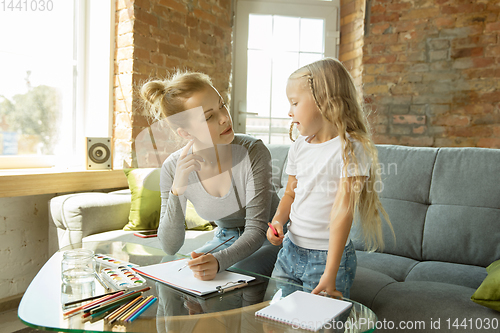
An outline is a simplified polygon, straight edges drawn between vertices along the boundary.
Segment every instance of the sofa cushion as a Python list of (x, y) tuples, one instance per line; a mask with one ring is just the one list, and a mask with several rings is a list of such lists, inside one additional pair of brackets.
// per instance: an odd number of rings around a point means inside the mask
[[(129, 184), (129, 188), (132, 194), (131, 205), (128, 224), (123, 227), (123, 231), (146, 230), (158, 229), (161, 208), (160, 187), (159, 189), (160, 175), (160, 169), (156, 168), (140, 168), (138, 169), (124, 169)], [(205, 220), (198, 215), (192, 203), (187, 201), (185, 220), (186, 229), (197, 230), (212, 230), (212, 226), (209, 221)]]
[(471, 298), (474, 302), (496, 310), (500, 312), (500, 260), (497, 260), (486, 268), (488, 274), (480, 286), (476, 291)]
[[(426, 214), (429, 206), (422, 203), (390, 198), (381, 198), (381, 202), (391, 221), (396, 237), (395, 239), (388, 225), (384, 221), (383, 226), (384, 247), (383, 252), (400, 256), (403, 256), (417, 260), (422, 260), (422, 239)], [(363, 244), (359, 244), (359, 249), (363, 249)]]
[(382, 273), (399, 282), (405, 281), (406, 277), (410, 272), (419, 262), (410, 258), (382, 253), (368, 253), (364, 251), (357, 251), (356, 254), (359, 267), (363, 267), (374, 271)]
[(380, 291), (390, 284), (397, 283), (397, 281), (384, 273), (383, 273), (364, 267), (358, 265), (356, 272), (354, 281), (350, 291), (350, 298), (367, 306), (372, 309), (372, 303)]
[(428, 209), (423, 236), (423, 259), (429, 261), (444, 261), (470, 265), (487, 266), (492, 262), (500, 258), (500, 209), (444, 204), (431, 204)]
[[(496, 318), (495, 312), (470, 301), (470, 296), (474, 291), (474, 289), (446, 283), (422, 281), (409, 281), (389, 284), (379, 291), (370, 307), (377, 315), (379, 321), (392, 321), (397, 326), (401, 324), (420, 325), (419, 330), (415, 327), (410, 330), (408, 326), (404, 331), (431, 332), (457, 332), (456, 328), (451, 325), (457, 318), (459, 323), (471, 319), (473, 324), (479, 318)], [(478, 329), (474, 326), (461, 331), (468, 332), (484, 332), (484, 328)], [(431, 321), (440, 321), (440, 329), (430, 327)], [(450, 329), (448, 329), (448, 318), (450, 322)]]
[(429, 198), (432, 204), (451, 205), (457, 205), (475, 207), (484, 207), (500, 209), (500, 172), (500, 149), (464, 148), (440, 148), (436, 160), (433, 172)]
[(427, 262), (420, 262), (415, 265), (406, 277), (406, 281), (425, 281), (446, 283), (458, 285), (474, 289), (478, 288), (481, 283), (487, 275), (486, 270), (484, 267), (475, 266), (433, 261)]
[(124, 169), (132, 195), (130, 212), (129, 217), (129, 222), (124, 226), (123, 230), (127, 231), (138, 230), (152, 230), (158, 228), (160, 215), (161, 202), (159, 186), (160, 178), (160, 169), (156, 168), (140, 168), (136, 169)]
[(428, 204), (429, 189), (431, 184), (431, 180), (432, 172), (437, 153), (437, 148), (411, 147), (387, 145), (377, 145), (380, 166), (381, 178), (383, 185), (380, 194), (381, 197)]

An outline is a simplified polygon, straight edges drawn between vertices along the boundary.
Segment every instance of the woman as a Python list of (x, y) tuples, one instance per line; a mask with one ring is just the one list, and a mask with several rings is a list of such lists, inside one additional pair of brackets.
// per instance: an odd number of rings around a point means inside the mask
[[(141, 89), (141, 96), (146, 100), (154, 114), (166, 117), (170, 126), (181, 137), (190, 141), (185, 147), (171, 154), (163, 163), (160, 183), (162, 204), (158, 234), (163, 249), (166, 253), (173, 254), (183, 245), (185, 233), (184, 221), (186, 201), (191, 201), (200, 217), (217, 223), (214, 239), (201, 248), (191, 253), (193, 259), (189, 261), (189, 266), (196, 277), (202, 280), (213, 280), (217, 273), (232, 266), (269, 276), (272, 271), (278, 249), (274, 248), (266, 239), (267, 224), (274, 212), (278, 202), (271, 180), (271, 157), (269, 151), (261, 141), (250, 136), (234, 133), (232, 121), (224, 100), (213, 86), (210, 78), (206, 74), (189, 72), (179, 72), (168, 79), (147, 82)], [(234, 236), (231, 240), (219, 247), (216, 252), (205, 255), (202, 254)]]

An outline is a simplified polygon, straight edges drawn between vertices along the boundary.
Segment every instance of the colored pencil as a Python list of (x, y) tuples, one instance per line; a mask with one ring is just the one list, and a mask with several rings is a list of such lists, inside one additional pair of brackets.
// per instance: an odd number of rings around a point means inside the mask
[(133, 314), (143, 305), (148, 301), (149, 295), (148, 297), (144, 299), (137, 305), (123, 315), (119, 320), (121, 321), (125, 321)]
[(65, 307), (80, 303), (88, 301), (91, 301), (99, 298), (108, 296), (114, 294), (118, 293), (120, 291), (116, 291), (108, 293), (101, 295), (95, 296), (82, 299), (69, 302), (64, 304)]
[(84, 312), (88, 312), (93, 313), (100, 311), (103, 309), (113, 305), (117, 303), (123, 303), (123, 301), (131, 300), (131, 299), (136, 297), (136, 296), (135, 292), (134, 294), (125, 294), (120, 296), (115, 299), (112, 299), (106, 302), (91, 308), (84, 310)]
[(96, 307), (98, 308), (94, 308), (88, 312), (91, 313), (91, 314), (102, 311), (102, 310), (111, 307), (109, 306), (113, 306), (116, 304), (123, 304), (131, 300), (137, 296), (135, 294), (131, 294), (119, 299), (112, 301), (114, 302), (107, 303), (104, 305)]
[(129, 319), (128, 318), (128, 322), (132, 322), (133, 321), (149, 308), (157, 299), (158, 298), (154, 297), (144, 306), (134, 315)]
[(89, 306), (84, 308), (84, 312), (87, 312), (99, 306), (108, 304), (109, 303), (117, 300), (127, 296), (137, 294), (146, 291), (150, 289), (150, 287), (145, 287), (145, 288), (135, 291), (131, 291), (122, 294), (117, 298), (106, 300), (106, 302), (102, 302), (101, 304)]
[(151, 295), (147, 297), (143, 303), (142, 301), (142, 305), (141, 305), (125, 319), (125, 321), (129, 321), (131, 317), (132, 317), (151, 301), (151, 300), (155, 297)]
[(125, 293), (123, 290), (119, 292), (108, 296), (101, 299), (97, 300), (93, 302), (88, 303), (82, 306), (82, 307), (84, 310), (98, 305), (102, 303), (104, 303), (112, 299), (119, 297)]
[(142, 299), (142, 296), (138, 296), (138, 297), (131, 301), (125, 304), (104, 318), (104, 319), (109, 321), (109, 323), (113, 323), (120, 315), (128, 310), (136, 304)]
[(109, 294), (94, 301), (81, 306), (75, 308), (71, 310), (64, 313), (65, 314), (62, 315), (67, 316), (80, 311), (84, 309), (85, 307), (92, 306), (96, 304), (99, 304), (111, 298), (116, 297), (119, 295), (123, 294), (123, 291), (120, 291), (114, 294)]

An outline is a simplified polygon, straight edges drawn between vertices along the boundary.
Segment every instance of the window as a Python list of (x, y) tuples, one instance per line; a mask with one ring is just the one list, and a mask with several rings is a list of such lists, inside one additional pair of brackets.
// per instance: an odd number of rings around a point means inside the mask
[(2, 41), (0, 45), (0, 137), (0, 169), (13, 168), (62, 166), (66, 167), (83, 166), (85, 136), (110, 136), (111, 88), (112, 49), (114, 38), (114, 1), (85, 0), (4, 1), (0, 5), (0, 26)]
[(305, 3), (271, 3), (255, 1), (239, 1), (237, 5), (236, 27), (235, 74), (233, 105), (234, 114), (237, 130), (259, 138), (268, 143), (289, 143), (288, 134), (290, 123), (288, 115), (289, 105), (285, 94), (286, 80), (293, 71), (304, 65), (327, 56), (336, 56), (338, 39), (337, 16), (338, 2), (317, 1)]

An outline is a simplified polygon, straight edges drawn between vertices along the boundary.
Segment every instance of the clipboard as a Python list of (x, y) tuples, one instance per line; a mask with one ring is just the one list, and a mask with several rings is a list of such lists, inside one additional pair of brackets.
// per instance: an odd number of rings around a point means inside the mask
[(223, 293), (247, 286), (249, 282), (255, 280), (255, 277), (228, 271), (219, 272), (213, 280), (203, 281), (195, 278), (191, 270), (187, 269), (179, 270), (179, 268), (183, 267), (189, 259), (180, 259), (172, 261), (153, 265), (138, 267), (133, 268), (134, 271), (148, 278), (165, 284), (187, 293), (197, 296), (203, 296), (215, 293)]

